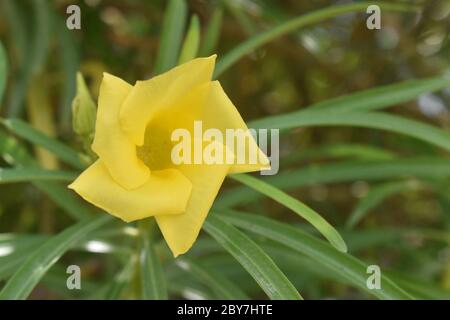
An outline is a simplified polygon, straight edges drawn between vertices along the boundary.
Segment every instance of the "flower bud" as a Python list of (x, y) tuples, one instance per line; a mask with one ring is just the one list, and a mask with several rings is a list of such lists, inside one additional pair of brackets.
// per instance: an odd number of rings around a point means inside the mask
[[(81, 73), (77, 72), (77, 92), (75, 97), (72, 103), (72, 124), (74, 132), (79, 135), (83, 142), (89, 142), (88, 145), (92, 143), (93, 138), (95, 129), (96, 107), (94, 102), (91, 96)], [(88, 140), (90, 141), (83, 141)]]

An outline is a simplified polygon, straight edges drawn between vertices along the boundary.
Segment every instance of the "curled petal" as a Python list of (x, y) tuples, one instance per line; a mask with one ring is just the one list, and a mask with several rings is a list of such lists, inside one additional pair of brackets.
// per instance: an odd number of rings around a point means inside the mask
[(144, 184), (149, 177), (150, 171), (136, 155), (136, 146), (128, 138), (120, 128), (119, 119), (120, 107), (132, 88), (129, 84), (117, 77), (104, 73), (104, 77), (100, 89), (96, 125), (96, 130), (92, 148), (102, 161), (115, 181), (125, 188), (130, 189), (136, 188)]
[(128, 190), (120, 186), (111, 176), (106, 167), (101, 160), (98, 160), (84, 171), (69, 187), (74, 190), (85, 199), (91, 203), (103, 209), (111, 214), (128, 222), (156, 215), (176, 215), (184, 212), (191, 194), (192, 184), (181, 172), (175, 169), (170, 169), (153, 171), (145, 183), (141, 186), (132, 190)]
[[(235, 164), (230, 167), (230, 173), (236, 173), (257, 171), (270, 168), (270, 164), (267, 157), (258, 146), (255, 140), (251, 135), (247, 126), (236, 108), (226, 94), (218, 81), (211, 82), (209, 94), (203, 106), (201, 113), (201, 118), (206, 128), (215, 128), (220, 130), (226, 138), (226, 129), (234, 129), (235, 134), (239, 128), (249, 136), (242, 148), (238, 150), (240, 146), (235, 140), (234, 143)], [(247, 155), (246, 162), (239, 164), (236, 163), (238, 153)], [(248, 161), (252, 152), (256, 161), (253, 164)]]
[(142, 146), (144, 142), (144, 137), (147, 126), (153, 118), (175, 103), (179, 103), (179, 100), (199, 85), (209, 82), (212, 76), (216, 55), (206, 58), (200, 58), (192, 60), (173, 69), (165, 73), (145, 81), (138, 81), (130, 92), (121, 109), (120, 116), (121, 126), (131, 140), (138, 146)]
[(192, 183), (192, 193), (184, 213), (180, 215), (166, 216), (158, 215), (155, 217), (159, 227), (170, 249), (175, 257), (188, 251), (195, 241), (217, 194), (229, 169), (228, 165), (183, 165), (178, 168)]

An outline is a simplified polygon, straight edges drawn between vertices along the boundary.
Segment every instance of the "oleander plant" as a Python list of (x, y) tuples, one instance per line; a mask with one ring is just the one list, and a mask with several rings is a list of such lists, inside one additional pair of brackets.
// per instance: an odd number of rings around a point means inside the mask
[[(0, 299), (95, 299), (101, 300), (136, 299), (151, 300), (168, 299), (282, 299), (450, 299), (450, 3), (446, 1), (396, 1), (150, 0), (1, 0), (0, 5)], [(174, 163), (174, 131), (179, 139), (187, 135), (203, 153), (207, 128), (215, 135), (206, 149), (231, 155), (231, 162), (200, 161)], [(228, 130), (275, 132), (267, 138), (268, 148), (260, 147), (261, 136), (246, 140), (245, 153), (256, 150), (256, 162), (235, 162), (238, 152), (216, 137), (227, 137)]]

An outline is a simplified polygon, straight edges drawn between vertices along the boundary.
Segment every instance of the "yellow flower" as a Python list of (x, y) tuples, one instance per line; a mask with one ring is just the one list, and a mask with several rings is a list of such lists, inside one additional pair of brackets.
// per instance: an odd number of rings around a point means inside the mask
[[(165, 73), (145, 81), (137, 81), (133, 87), (121, 79), (105, 73), (100, 89), (94, 141), (91, 148), (100, 158), (82, 173), (69, 187), (74, 190), (86, 200), (127, 222), (154, 216), (160, 229), (174, 256), (184, 253), (193, 245), (225, 177), (229, 173), (256, 171), (268, 167), (268, 159), (263, 155), (263, 161), (259, 161), (255, 164), (174, 164), (171, 160), (171, 153), (174, 143), (171, 139), (171, 132), (182, 127), (193, 133), (195, 121), (202, 121), (204, 129), (215, 128), (223, 132), (227, 129), (248, 129), (237, 110), (224, 92), (218, 81), (211, 81), (216, 55), (210, 57), (194, 59)], [(244, 148), (255, 147), (256, 142), (252, 139)], [(261, 150), (256, 146), (258, 153), (262, 154)]]

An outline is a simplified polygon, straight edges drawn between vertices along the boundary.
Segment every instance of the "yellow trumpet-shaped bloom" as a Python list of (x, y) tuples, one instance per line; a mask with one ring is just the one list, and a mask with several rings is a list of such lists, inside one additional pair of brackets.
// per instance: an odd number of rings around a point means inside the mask
[(133, 86), (105, 72), (100, 90), (94, 140), (91, 149), (100, 157), (78, 177), (69, 187), (74, 190), (86, 200), (127, 222), (154, 216), (167, 243), (175, 256), (186, 252), (194, 243), (225, 177), (229, 173), (246, 172), (267, 169), (269, 161), (252, 139), (244, 148), (257, 148), (259, 157), (257, 163), (174, 164), (171, 158), (171, 152), (174, 145), (171, 135), (174, 130), (181, 128), (193, 133), (195, 121), (201, 121), (205, 129), (216, 129), (223, 133), (229, 129), (239, 129), (248, 130), (238, 111), (226, 95), (219, 83), (211, 80), (215, 62), (215, 55), (210, 57), (194, 59), (165, 73), (145, 81), (139, 81)]

